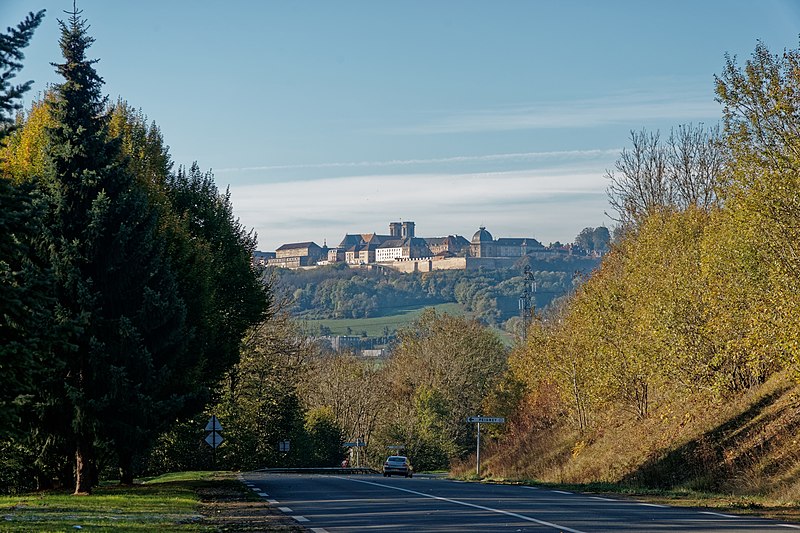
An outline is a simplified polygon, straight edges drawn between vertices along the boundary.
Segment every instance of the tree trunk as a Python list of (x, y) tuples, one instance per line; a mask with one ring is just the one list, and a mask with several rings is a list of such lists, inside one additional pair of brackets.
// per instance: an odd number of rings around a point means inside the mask
[(120, 453), (119, 458), (119, 466), (120, 484), (125, 485), (133, 485), (134, 477), (133, 473), (132, 458), (131, 454)]
[(74, 495), (85, 495), (91, 492), (93, 476), (93, 470), (94, 460), (92, 456), (92, 445), (80, 438), (76, 447), (76, 464), (75, 479), (76, 483)]

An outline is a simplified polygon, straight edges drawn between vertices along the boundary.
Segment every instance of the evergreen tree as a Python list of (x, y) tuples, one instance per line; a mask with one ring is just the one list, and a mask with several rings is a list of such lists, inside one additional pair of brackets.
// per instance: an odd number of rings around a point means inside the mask
[(182, 399), (171, 397), (169, 386), (176, 377), (185, 347), (185, 308), (158, 232), (158, 210), (150, 203), (146, 190), (138, 183), (121, 154), (119, 142), (109, 137), (106, 101), (101, 92), (103, 82), (85, 53), (92, 42), (80, 11), (73, 9), (66, 24), (62, 20), (60, 45), (66, 62), (54, 65), (65, 81), (57, 87), (51, 110), (54, 126), (49, 129), (48, 173), (43, 181), (43, 190), (51, 205), (41, 247), (49, 251), (56, 278), (57, 315), (61, 321), (77, 328), (70, 340), (74, 349), (57, 351), (65, 366), (62, 377), (64, 401), (71, 411), (71, 435), (75, 450), (76, 493), (88, 493), (97, 479), (95, 445), (100, 440), (112, 442), (119, 456), (122, 481), (131, 481), (134, 449), (146, 444), (158, 422), (178, 409)]
[[(3, 377), (3, 386), (0, 390), (0, 436), (23, 432), (19, 425), (20, 406), (29, 400), (33, 391), (37, 372), (42, 366), (41, 355), (46, 353), (52, 337), (49, 326), (51, 321), (48, 309), (50, 288), (47, 268), (32, 253), (30, 245), (32, 239), (38, 232), (38, 221), (30, 186), (17, 187), (4, 176), (0, 176), (0, 286), (0, 373)], [(15, 86), (10, 83), (22, 65), (23, 54), (21, 50), (28, 45), (35, 29), (44, 17), (44, 10), (35, 14), (31, 13), (15, 28), (8, 28), (6, 33), (0, 33), (0, 142), (4, 142), (13, 127), (13, 111), (20, 108), (19, 99), (29, 89), (31, 82)]]
[(30, 89), (31, 80), (20, 85), (12, 85), (11, 80), (16, 76), (16, 72), (22, 68), (21, 60), (25, 58), (21, 50), (29, 44), (34, 32), (44, 17), (44, 9), (35, 14), (31, 13), (15, 28), (8, 27), (6, 33), (0, 33), (0, 138), (4, 137), (8, 129), (13, 123), (13, 112), (21, 108), (19, 100), (25, 92)]
[(203, 372), (198, 378), (199, 382), (210, 386), (217, 382), (239, 359), (241, 340), (250, 328), (260, 323), (267, 317), (271, 299), (270, 293), (252, 259), (256, 244), (255, 234), (247, 231), (234, 216), (229, 192), (221, 194), (214, 182), (212, 173), (202, 173), (195, 162), (188, 171), (182, 168), (169, 180), (167, 191), (172, 209), (181, 216), (187, 233), (192, 237), (192, 270), (181, 281), (190, 283), (184, 286), (189, 312), (189, 321), (201, 334), (193, 336), (190, 352), (200, 355)]

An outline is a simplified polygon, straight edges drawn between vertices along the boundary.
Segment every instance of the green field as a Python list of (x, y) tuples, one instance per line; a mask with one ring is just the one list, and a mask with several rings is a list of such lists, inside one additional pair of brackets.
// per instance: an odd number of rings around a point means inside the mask
[[(303, 322), (306, 326), (308, 331), (315, 331), (322, 325), (329, 327), (333, 335), (361, 335), (365, 330), (368, 337), (380, 337), (384, 335), (384, 328), (388, 328), (390, 333), (410, 324), (417, 318), (424, 309), (433, 308), (439, 313), (446, 313), (459, 316), (467, 314), (459, 303), (445, 303), (432, 306), (420, 306), (399, 308), (395, 314), (373, 318), (355, 319), (336, 319), (304, 320)], [(350, 333), (347, 332), (350, 327)]]

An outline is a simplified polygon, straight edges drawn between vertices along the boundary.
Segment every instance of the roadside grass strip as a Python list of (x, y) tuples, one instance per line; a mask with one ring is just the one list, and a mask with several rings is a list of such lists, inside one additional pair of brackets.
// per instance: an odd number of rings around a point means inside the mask
[(153, 482), (131, 486), (101, 485), (88, 496), (75, 496), (66, 492), (50, 492), (0, 497), (0, 530), (26, 532), (69, 531), (83, 529), (94, 531), (151, 531), (168, 532), (207, 531), (200, 523), (203, 517), (197, 513), (200, 501), (195, 488), (200, 481), (171, 481)]

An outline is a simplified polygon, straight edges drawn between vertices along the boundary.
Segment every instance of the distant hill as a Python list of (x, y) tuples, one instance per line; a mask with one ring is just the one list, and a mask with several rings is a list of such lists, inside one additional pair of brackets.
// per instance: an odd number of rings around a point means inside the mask
[(362, 269), (340, 264), (305, 270), (270, 268), (274, 289), (279, 297), (284, 297), (292, 301), (292, 312), (296, 317), (309, 320), (332, 319), (363, 319), (385, 317), (401, 314), (412, 308), (457, 302), (468, 312), (487, 325), (502, 327), (519, 316), (519, 299), (525, 288), (523, 271), (527, 265), (531, 270), (535, 281), (535, 310), (542, 311), (556, 299), (569, 294), (580, 280), (599, 264), (599, 258), (561, 255), (557, 257), (539, 260), (526, 257), (517, 262), (512, 268), (470, 271), (437, 271), (426, 273), (400, 273), (386, 269)]

